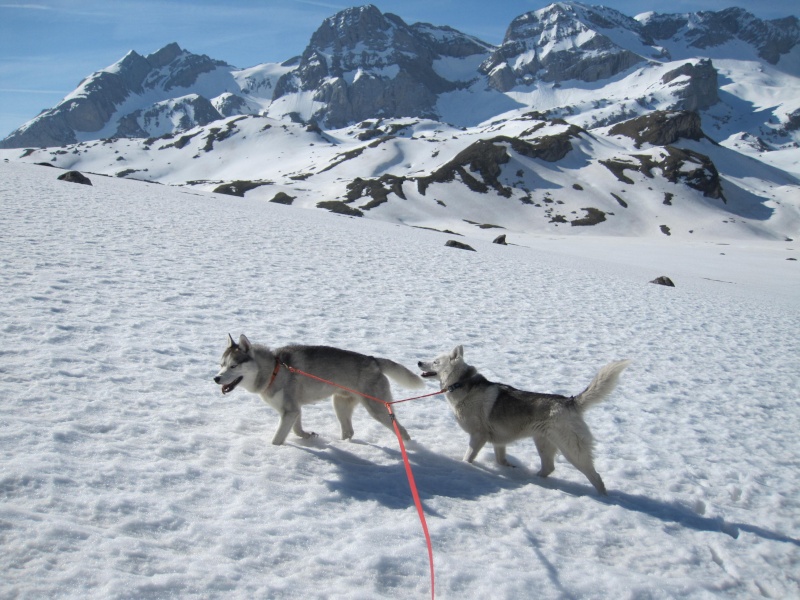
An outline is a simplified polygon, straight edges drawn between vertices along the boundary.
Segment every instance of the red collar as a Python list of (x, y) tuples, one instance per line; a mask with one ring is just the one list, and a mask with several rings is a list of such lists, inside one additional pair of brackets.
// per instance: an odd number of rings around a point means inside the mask
[(269, 389), (276, 378), (280, 368), (280, 362), (276, 360), (276, 363), (270, 379), (266, 389), (267, 390)]

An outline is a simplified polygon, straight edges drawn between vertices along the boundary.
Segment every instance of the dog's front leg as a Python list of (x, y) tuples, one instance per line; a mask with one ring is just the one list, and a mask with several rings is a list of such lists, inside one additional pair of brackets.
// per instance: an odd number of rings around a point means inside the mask
[(472, 463), (477, 456), (479, 452), (483, 447), (487, 441), (485, 437), (480, 436), (476, 435), (470, 435), (469, 446), (463, 460), (467, 462)]
[(272, 443), (274, 445), (283, 445), (290, 430), (294, 427), (296, 422), (300, 420), (300, 408), (285, 409), (281, 414), (279, 426), (273, 438)]

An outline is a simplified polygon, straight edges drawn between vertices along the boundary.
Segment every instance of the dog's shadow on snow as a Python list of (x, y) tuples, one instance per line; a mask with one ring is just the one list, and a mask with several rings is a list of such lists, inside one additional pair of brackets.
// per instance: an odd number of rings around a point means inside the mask
[[(474, 500), (505, 490), (518, 489), (528, 485), (555, 490), (576, 497), (585, 497), (603, 504), (641, 513), (664, 522), (703, 532), (721, 532), (737, 539), (740, 532), (752, 533), (762, 538), (800, 546), (800, 540), (753, 525), (729, 522), (719, 517), (713, 518), (700, 515), (691, 508), (678, 502), (667, 502), (640, 495), (611, 490), (608, 496), (599, 496), (591, 485), (571, 482), (552, 477), (544, 478), (537, 477), (534, 472), (524, 467), (496, 469), (477, 463), (471, 464), (432, 452), (416, 441), (406, 443), (415, 482), (426, 513), (432, 516), (441, 516), (425, 500), (435, 497)], [(406, 509), (413, 504), (400, 450), (369, 444), (394, 459), (392, 464), (377, 464), (348, 452), (339, 445), (314, 443), (295, 446), (312, 454), (318, 459), (327, 461), (336, 468), (337, 477), (324, 482), (328, 489), (359, 501), (375, 501), (391, 509)]]
[[(318, 459), (327, 461), (337, 470), (337, 477), (324, 482), (331, 490), (360, 501), (376, 501), (390, 509), (405, 509), (413, 504), (400, 449), (370, 444), (371, 448), (391, 458), (391, 464), (378, 464), (347, 451), (341, 443), (318, 443), (303, 443), (295, 447), (312, 454)], [(428, 498), (439, 497), (472, 500), (506, 489), (515, 489), (531, 483), (531, 473), (524, 469), (509, 469), (510, 473), (506, 476), (477, 463), (471, 464), (432, 452), (416, 441), (408, 441), (406, 446), (416, 485), (423, 504)], [(426, 514), (437, 514), (430, 506), (425, 505)], [(365, 444), (353, 440), (351, 444)]]

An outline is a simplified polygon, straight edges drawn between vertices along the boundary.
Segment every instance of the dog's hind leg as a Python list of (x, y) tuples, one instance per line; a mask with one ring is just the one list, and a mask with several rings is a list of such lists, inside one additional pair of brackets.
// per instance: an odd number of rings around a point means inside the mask
[(555, 456), (557, 452), (557, 446), (543, 435), (534, 435), (534, 441), (540, 457), (541, 467), (537, 475), (544, 478), (553, 472), (555, 467)]
[(296, 419), (292, 428), (293, 432), (299, 437), (306, 439), (317, 436), (317, 434), (313, 432), (308, 432), (303, 430), (301, 421), (302, 417), (301, 413), (298, 410), (298, 415)]
[[(376, 420), (394, 432), (394, 427), (392, 421), (393, 416), (389, 414), (387, 407), (382, 402), (378, 402), (367, 398), (362, 398), (362, 402), (370, 415)], [(368, 392), (370, 396), (382, 399), (389, 403), (392, 399), (391, 389), (388, 380), (385, 376), (381, 375), (379, 379), (375, 381), (373, 385), (368, 387)], [(409, 441), (411, 438), (407, 431), (399, 422), (394, 418), (401, 436), (404, 441)]]
[(591, 449), (586, 447), (575, 444), (564, 444), (560, 449), (569, 462), (575, 466), (579, 471), (585, 475), (601, 495), (607, 495), (606, 489), (603, 480), (594, 468)]
[(348, 395), (338, 394), (333, 396), (333, 404), (335, 412), (341, 427), (341, 439), (348, 440), (352, 438), (354, 434), (352, 422), (352, 416), (354, 409), (357, 404), (357, 399)]
[(497, 464), (504, 466), (513, 467), (513, 465), (507, 461), (506, 456), (506, 446), (502, 445), (494, 444), (493, 447), (494, 447), (495, 457)]
[[(364, 399), (362, 402), (370, 415), (376, 420), (394, 432), (394, 427), (392, 421), (392, 415), (390, 415), (385, 405), (369, 399)], [(404, 441), (408, 441), (411, 439), (406, 429), (395, 418), (400, 434)]]

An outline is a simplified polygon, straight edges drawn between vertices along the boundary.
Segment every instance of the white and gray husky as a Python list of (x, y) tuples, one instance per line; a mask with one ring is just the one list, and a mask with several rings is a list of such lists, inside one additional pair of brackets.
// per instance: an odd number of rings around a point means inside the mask
[(489, 442), (493, 444), (497, 463), (508, 466), (506, 458), (506, 445), (522, 438), (532, 437), (541, 458), (541, 468), (537, 475), (545, 477), (553, 472), (555, 455), (558, 450), (580, 471), (587, 477), (600, 494), (606, 494), (604, 483), (593, 465), (593, 437), (583, 418), (584, 410), (600, 402), (614, 390), (619, 376), (630, 361), (613, 362), (603, 367), (584, 391), (573, 397), (518, 390), (510, 386), (489, 381), (464, 361), (462, 345), (430, 362), (418, 362), (423, 377), (437, 377), (459, 424), (469, 435), (469, 446), (463, 459), (471, 463), (485, 444)]
[[(292, 345), (272, 350), (262, 345), (252, 343), (242, 334), (237, 344), (229, 334), (228, 345), (221, 357), (221, 369), (213, 380), (221, 386), (222, 393), (227, 394), (240, 385), (249, 392), (259, 394), (264, 401), (280, 413), (280, 423), (271, 443), (278, 445), (283, 444), (290, 430), (302, 438), (312, 437), (313, 433), (303, 430), (301, 419), (301, 406), (332, 396), (334, 409), (340, 423), (342, 439), (351, 439), (354, 433), (351, 417), (356, 405), (361, 403), (373, 418), (393, 430), (391, 417), (383, 404), (312, 378), (287, 370), (288, 366), (345, 387), (388, 402), (392, 400), (390, 385), (387, 376), (406, 388), (413, 389), (424, 387), (424, 381), (409, 369), (389, 359), (373, 357), (342, 349), (325, 346)], [(403, 439), (411, 439), (404, 427), (397, 423)]]

